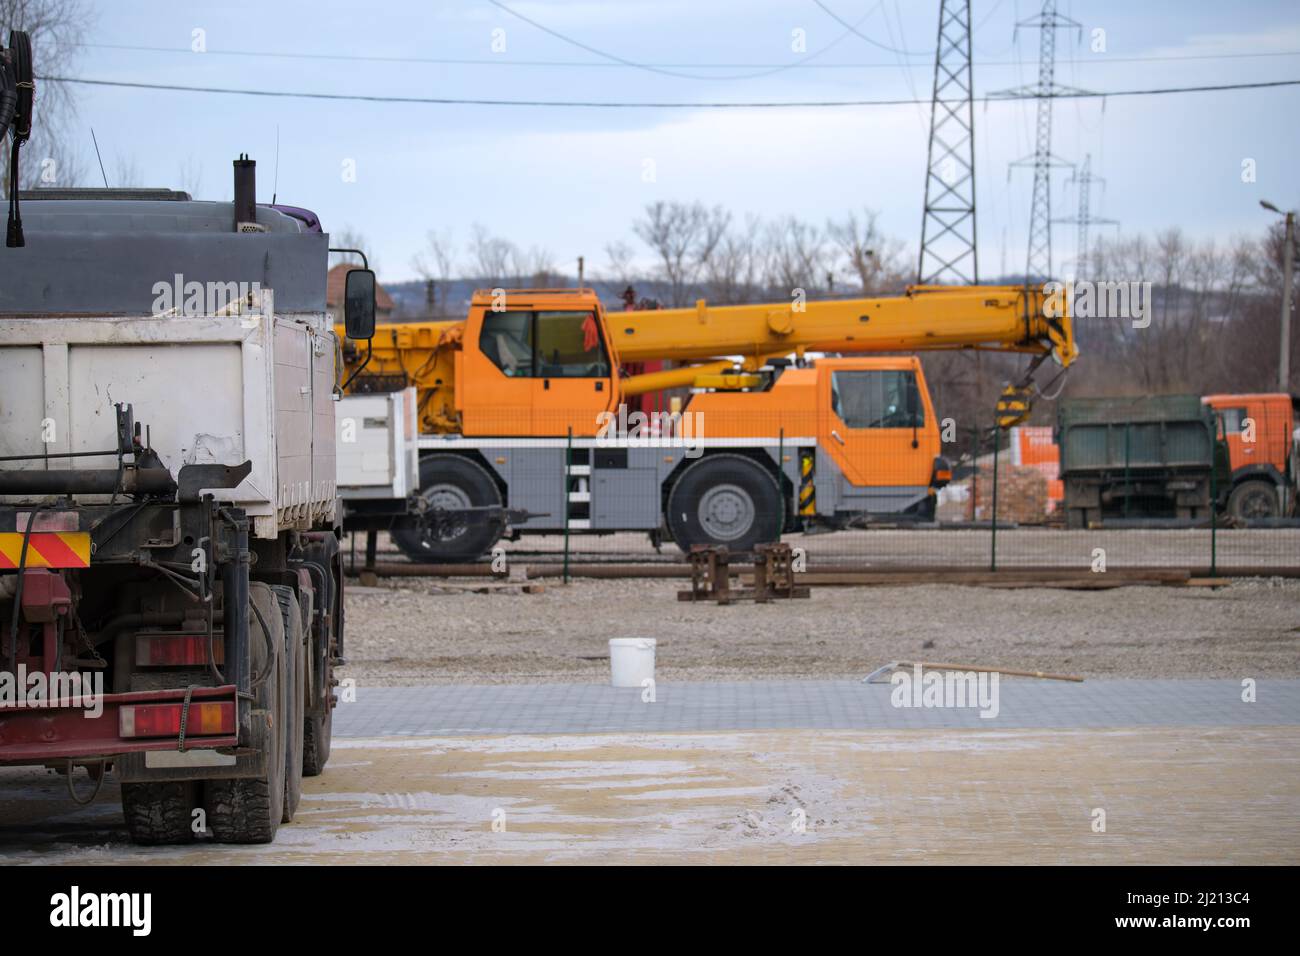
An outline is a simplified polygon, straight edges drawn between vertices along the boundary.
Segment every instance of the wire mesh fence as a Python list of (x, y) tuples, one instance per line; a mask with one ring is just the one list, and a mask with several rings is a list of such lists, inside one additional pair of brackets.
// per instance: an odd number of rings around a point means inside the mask
[(1188, 397), (1171, 409), (1151, 400), (1113, 400), (1100, 411), (1063, 411), (1057, 425), (999, 428), (992, 422), (936, 419), (928, 394), (916, 388), (911, 359), (899, 359), (872, 374), (828, 368), (788, 370), (768, 392), (696, 394), (688, 403), (555, 411), (514, 423), (515, 437), (496, 437), (510, 427), (499, 421), (488, 435), (422, 439), (422, 494), (430, 505), (454, 511), (457, 501), (474, 509), (428, 533), (443, 535), (436, 557), (381, 540), (380, 561), (402, 554), (418, 561), (471, 564), (502, 554), (509, 561), (542, 564), (683, 564), (694, 546), (720, 546), (742, 556), (758, 544), (779, 539), (792, 546), (807, 570), (1077, 570), (1176, 568), (1199, 574), (1300, 572), (1300, 522), (1295, 509), (1296, 439), (1291, 401), (1265, 396)]

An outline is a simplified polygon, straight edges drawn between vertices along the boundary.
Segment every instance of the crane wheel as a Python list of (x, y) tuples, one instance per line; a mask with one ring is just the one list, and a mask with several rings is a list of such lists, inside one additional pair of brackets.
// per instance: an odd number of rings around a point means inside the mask
[(684, 552), (697, 544), (726, 546), (733, 553), (751, 552), (756, 545), (779, 541), (784, 522), (784, 510), (779, 488), (774, 477), (754, 461), (741, 455), (721, 454), (706, 457), (690, 465), (677, 481), (669, 495), (667, 523), (674, 540)]
[(473, 561), (489, 551), (501, 537), (504, 527), (501, 516), (462, 510), (470, 508), (500, 508), (502, 504), (500, 491), (486, 469), (474, 461), (458, 455), (435, 454), (424, 457), (420, 464), (420, 494), (427, 507), (424, 520), (418, 528), (396, 529), (391, 532), (392, 539), (410, 560), (417, 563), (449, 563)]

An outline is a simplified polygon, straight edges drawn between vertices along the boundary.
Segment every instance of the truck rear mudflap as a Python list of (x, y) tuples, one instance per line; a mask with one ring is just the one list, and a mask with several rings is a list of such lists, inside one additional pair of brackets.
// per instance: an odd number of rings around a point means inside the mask
[[(258, 746), (238, 748), (237, 687), (232, 685), (62, 697), (46, 701), (28, 701), (0, 706), (0, 765), (111, 761), (121, 769), (137, 766), (141, 769), (185, 767), (194, 776), (236, 777), (257, 773)], [(253, 736), (265, 725), (254, 711)], [(145, 754), (168, 754), (163, 759), (147, 758)], [(206, 765), (221, 772), (210, 774), (201, 771)]]

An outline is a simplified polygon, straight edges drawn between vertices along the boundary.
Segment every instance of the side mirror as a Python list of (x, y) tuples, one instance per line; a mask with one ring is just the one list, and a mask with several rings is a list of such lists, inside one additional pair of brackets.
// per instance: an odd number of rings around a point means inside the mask
[(360, 341), (370, 339), (374, 336), (376, 318), (375, 295), (375, 273), (368, 269), (353, 269), (346, 274), (346, 280), (344, 302), (344, 321), (346, 334), (349, 339)]

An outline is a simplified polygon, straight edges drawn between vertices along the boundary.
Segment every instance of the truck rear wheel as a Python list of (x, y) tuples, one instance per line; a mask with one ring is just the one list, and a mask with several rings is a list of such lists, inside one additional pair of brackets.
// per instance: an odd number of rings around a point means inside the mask
[[(307, 715), (304, 721), (303, 754), (303, 777), (317, 776), (322, 773), (329, 758), (332, 732), (333, 658), (341, 652), (344, 620), (340, 590), (342, 583), (340, 555), (337, 539), (330, 535), (323, 535), (303, 548), (303, 560), (317, 564), (326, 575), (313, 596), (313, 608), (327, 617), (330, 633), (308, 643), (311, 655), (309, 671), (314, 684), (310, 697), (318, 703), (314, 709), (324, 711)], [(307, 613), (309, 635), (311, 615)]]
[(309, 777), (321, 775), (329, 756), (332, 732), (332, 707), (324, 717), (317, 716), (309, 717), (305, 720), (303, 750), (303, 776)]
[(260, 581), (249, 584), (249, 603), (257, 609), (269, 632), (269, 645), (261, 623), (250, 607), (249, 619), (252, 671), (255, 676), (267, 675), (254, 692), (255, 719), (269, 717), (268, 751), (264, 772), (257, 777), (209, 780), (206, 787), (207, 818), (213, 835), (218, 842), (248, 844), (272, 842), (282, 819), (285, 799), (285, 722), (288, 714), (284, 626), (279, 605), (270, 587)]
[(121, 799), (124, 817), (132, 842), (141, 845), (173, 845), (189, 843), (193, 840), (192, 814), (196, 805), (197, 785), (192, 781), (151, 783), (124, 783), (121, 787)]
[(1227, 510), (1235, 518), (1246, 520), (1272, 518), (1279, 516), (1279, 501), (1276, 488), (1272, 483), (1261, 480), (1248, 480), (1237, 485), (1229, 495)]
[(285, 633), (286, 686), (289, 690), (286, 700), (286, 719), (283, 725), (285, 736), (285, 769), (284, 804), (281, 822), (288, 823), (292, 821), (301, 799), (303, 767), (305, 703), (305, 675), (304, 634), (301, 605), (293, 589), (287, 586), (272, 586), (280, 607)]
[(739, 455), (723, 454), (708, 456), (690, 465), (677, 481), (669, 496), (667, 523), (674, 540), (682, 550), (688, 552), (695, 545), (721, 545), (736, 553), (751, 552), (756, 545), (779, 540), (784, 521), (782, 501), (775, 479), (751, 459)]
[(469, 508), (498, 508), (503, 504), (498, 487), (486, 470), (474, 461), (458, 455), (436, 454), (423, 458), (420, 465), (420, 495), (427, 505), (425, 520), (418, 529), (393, 530), (392, 539), (410, 560), (419, 563), (449, 563), (475, 560), (487, 552), (500, 538), (504, 529), (502, 519), (484, 512), (464, 511)]

